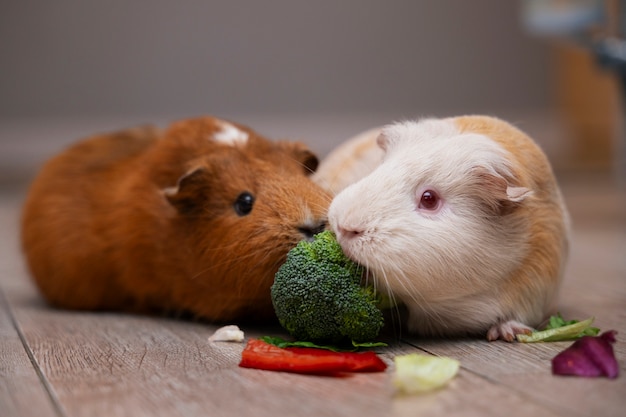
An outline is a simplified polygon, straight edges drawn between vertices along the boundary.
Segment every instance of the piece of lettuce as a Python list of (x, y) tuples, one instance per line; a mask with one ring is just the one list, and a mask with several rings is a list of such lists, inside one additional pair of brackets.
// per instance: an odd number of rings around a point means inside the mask
[[(573, 320), (565, 321), (559, 312), (555, 315), (550, 317), (549, 322), (544, 330), (554, 329), (574, 324), (579, 323), (579, 320)], [(585, 336), (597, 336), (601, 330), (596, 327), (587, 327), (580, 335), (580, 337)]]
[(414, 394), (427, 392), (444, 386), (457, 374), (460, 367), (460, 362), (454, 359), (445, 357), (437, 357), (423, 354), (411, 353), (413, 354), (401, 355), (394, 357), (395, 369), (392, 380), (395, 387), (401, 392), (407, 394)]
[(517, 341), (525, 343), (542, 342), (550, 342), (574, 340), (579, 339), (584, 336), (594, 336), (598, 334), (601, 329), (594, 327), (590, 327), (594, 320), (593, 317), (583, 321), (573, 320), (565, 321), (558, 312), (557, 315), (550, 317), (549, 323), (544, 330), (539, 331), (535, 331), (528, 335), (524, 334), (520, 334), (516, 335)]

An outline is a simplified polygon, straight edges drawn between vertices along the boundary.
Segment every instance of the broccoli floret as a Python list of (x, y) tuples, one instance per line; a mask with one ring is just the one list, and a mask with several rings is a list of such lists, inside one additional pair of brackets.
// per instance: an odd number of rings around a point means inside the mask
[(288, 253), (286, 262), (281, 266), (276, 274), (271, 293), (274, 309), (281, 325), (297, 340), (337, 343), (341, 343), (350, 340), (357, 343), (374, 341), (384, 323), (382, 312), (377, 306), (378, 297), (373, 288), (361, 286), (363, 268), (346, 257), (332, 232), (325, 231), (316, 235), (312, 242), (302, 241)]

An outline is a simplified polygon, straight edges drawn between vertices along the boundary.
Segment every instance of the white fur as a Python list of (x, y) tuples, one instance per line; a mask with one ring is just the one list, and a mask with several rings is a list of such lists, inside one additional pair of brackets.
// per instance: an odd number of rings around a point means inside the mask
[[(427, 119), (419, 122), (404, 122), (385, 127), (377, 143), (386, 151), (383, 162), (368, 176), (349, 186), (336, 196), (329, 209), (329, 223), (345, 252), (371, 272), (377, 285), (389, 291), (409, 308), (409, 328), (425, 334), (454, 334), (466, 332), (484, 332), (500, 318), (509, 315), (497, 300), (498, 284), (522, 261), (527, 249), (525, 224), (510, 224), (497, 217), (486, 218), (485, 211), (467, 179), (478, 170), (502, 178), (510, 177), (509, 153), (490, 138), (474, 133), (460, 133), (452, 120)], [(438, 193), (442, 202), (441, 210), (431, 212), (417, 208), (421, 192), (432, 189)], [(531, 191), (520, 187), (509, 187), (506, 191), (513, 201), (520, 201), (529, 196)]]
[(248, 133), (241, 130), (229, 123), (224, 121), (220, 121), (221, 131), (214, 133), (214, 139), (219, 142), (232, 145), (241, 144), (245, 144), (249, 137)]
[(316, 171), (311, 177), (313, 181), (334, 194), (338, 193), (346, 187), (367, 175), (381, 163), (384, 153), (382, 149), (376, 145), (376, 139), (380, 134), (381, 128), (374, 128), (362, 133), (352, 139), (347, 141), (334, 150), (328, 157), (321, 161), (320, 165)]

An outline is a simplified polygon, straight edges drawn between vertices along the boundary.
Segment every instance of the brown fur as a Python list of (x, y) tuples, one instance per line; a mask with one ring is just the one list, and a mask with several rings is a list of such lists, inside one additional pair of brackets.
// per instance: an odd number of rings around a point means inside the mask
[[(568, 238), (569, 232), (569, 222), (559, 188), (549, 162), (536, 143), (521, 131), (510, 124), (498, 119), (482, 116), (466, 116), (454, 119), (456, 124), (462, 132), (466, 131), (485, 135), (498, 143), (509, 152), (516, 162), (512, 166), (515, 186), (528, 188), (534, 192), (524, 205), (517, 207), (516, 217), (527, 219), (530, 223), (529, 230), (528, 253), (518, 268), (506, 282), (506, 287), (500, 292), (510, 298), (506, 304), (517, 306), (519, 311), (537, 312), (532, 322), (540, 323), (554, 307), (563, 269), (569, 250)], [(538, 312), (533, 302), (541, 306)]]
[[(231, 124), (249, 136), (247, 143), (225, 144), (212, 139), (225, 122), (209, 117), (177, 122), (162, 133), (150, 127), (97, 136), (76, 144), (47, 163), (32, 185), (23, 210), (22, 227), (23, 248), (32, 276), (44, 296), (55, 306), (74, 309), (117, 309), (131, 311), (185, 311), (212, 321), (223, 321), (250, 318), (262, 319), (274, 316), (269, 289), (278, 266), (285, 260), (286, 253), (301, 239), (324, 226), (329, 196), (307, 177), (317, 167), (317, 159), (303, 144), (289, 142), (271, 142), (244, 126)], [(236, 199), (245, 190), (256, 197), (251, 213), (240, 217), (232, 207)]]

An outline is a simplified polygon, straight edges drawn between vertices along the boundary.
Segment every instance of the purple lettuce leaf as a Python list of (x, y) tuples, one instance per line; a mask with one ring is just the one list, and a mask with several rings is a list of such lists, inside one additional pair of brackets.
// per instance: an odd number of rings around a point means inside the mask
[(616, 378), (619, 373), (619, 366), (613, 351), (612, 344), (616, 342), (616, 331), (611, 330), (603, 333), (599, 336), (585, 336), (575, 342), (565, 350), (553, 358), (552, 363), (552, 373), (558, 375), (572, 375), (588, 377), (599, 377), (604, 376), (610, 378)]

